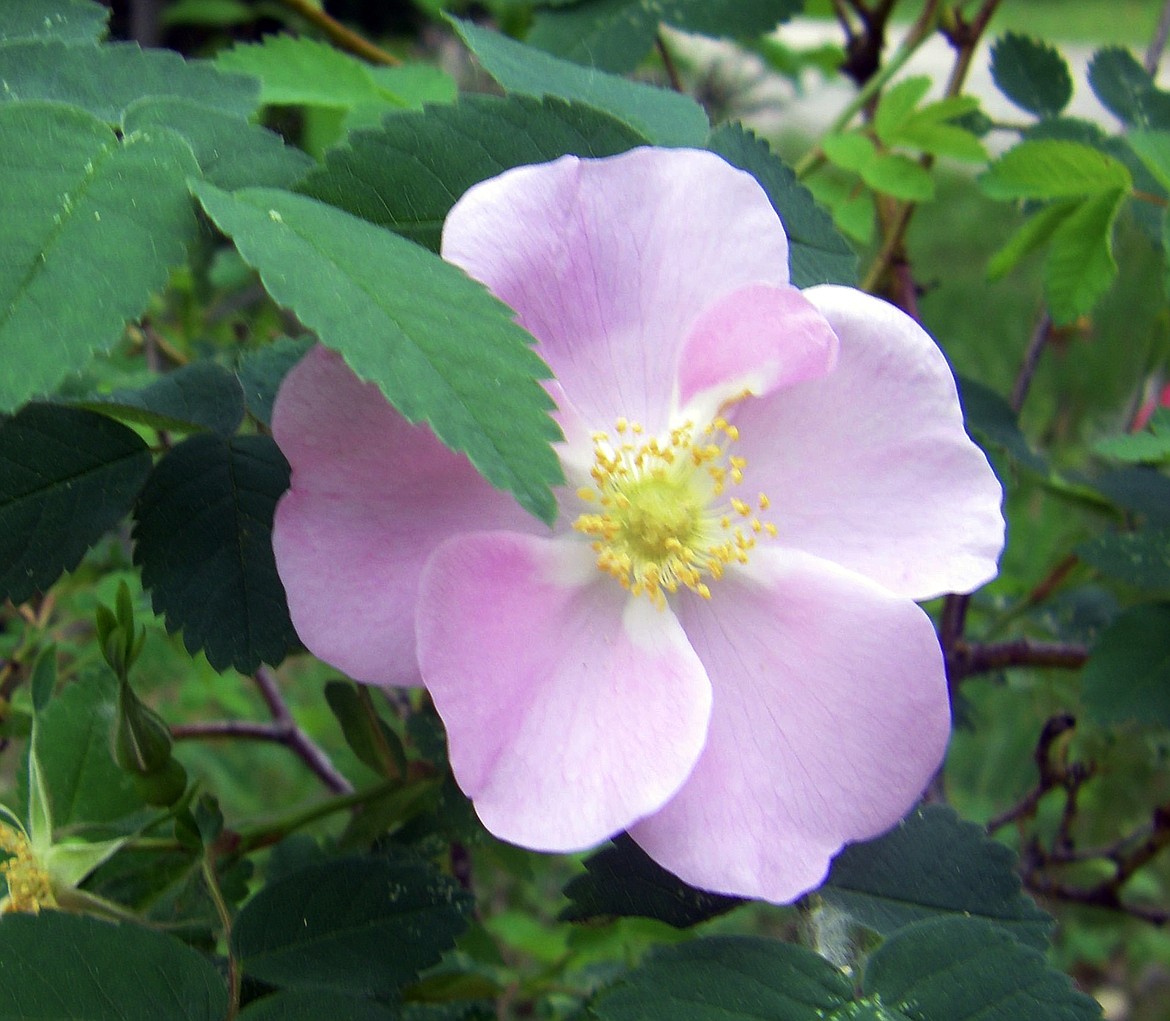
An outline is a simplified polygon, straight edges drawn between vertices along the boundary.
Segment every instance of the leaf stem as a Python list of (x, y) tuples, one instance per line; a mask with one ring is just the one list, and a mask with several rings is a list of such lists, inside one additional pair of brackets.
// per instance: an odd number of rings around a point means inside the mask
[(229, 1000), (225, 1021), (234, 1021), (239, 1010), (240, 1001), (241, 977), (231, 946), (232, 921), (230, 912), (222, 893), (215, 870), (213, 847), (204, 847), (201, 863), (201, 871), (209, 894), (221, 923), (227, 959)]
[(279, 0), (283, 5), (296, 13), (315, 26), (337, 46), (372, 63), (387, 66), (395, 66), (401, 64), (401, 60), (348, 28), (329, 15), (321, 8), (316, 7), (307, 0)]

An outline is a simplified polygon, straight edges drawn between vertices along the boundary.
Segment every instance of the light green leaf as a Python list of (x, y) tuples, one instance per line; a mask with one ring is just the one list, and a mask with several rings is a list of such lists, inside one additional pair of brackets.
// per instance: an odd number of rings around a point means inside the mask
[(866, 999), (895, 1008), (916, 1019), (1002, 1021), (1095, 1021), (1102, 1016), (1097, 1002), (1076, 990), (1068, 976), (1049, 965), (1042, 953), (1016, 942), (1009, 934), (980, 919), (946, 918), (923, 921), (899, 932), (877, 949), (866, 965), (862, 986)]
[(1133, 185), (1129, 170), (1121, 162), (1092, 146), (1069, 140), (1045, 139), (1023, 142), (1010, 149), (978, 179), (985, 193), (996, 199), (1047, 199), (1088, 196), (1101, 193), (1128, 192)]
[(95, 43), (104, 35), (110, 12), (109, 8), (92, 0), (5, 0), (3, 18), (0, 22), (0, 43), (18, 40), (49, 39), (70, 43)]
[(167, 130), (144, 132), (118, 139), (108, 127), (82, 111), (47, 103), (0, 103), (0, 222), (5, 223), (5, 240), (0, 249), (0, 348), (6, 369), (0, 376), (0, 411), (11, 410), (31, 397), (53, 390), (70, 373), (83, 367), (95, 351), (106, 351), (121, 339), (125, 322), (141, 312), (153, 292), (165, 284), (170, 267), (181, 261), (197, 226), (185, 179), (199, 170), (188, 144)]
[(1126, 197), (1124, 191), (1097, 194), (1085, 199), (1078, 207), (1063, 218), (1051, 235), (1051, 245), (1045, 264), (1045, 290), (1054, 322), (1059, 325), (1074, 321), (1078, 316), (1088, 313), (1112, 282), (1118, 270), (1113, 255), (1113, 226)]
[(862, 179), (876, 191), (907, 201), (916, 202), (929, 201), (934, 195), (934, 183), (928, 171), (915, 161), (903, 155), (883, 153), (878, 155), (872, 162), (860, 168)]
[(908, 77), (891, 87), (882, 95), (874, 115), (873, 124), (874, 129), (880, 140), (888, 146), (896, 144), (898, 132), (909, 118), (931, 87), (932, 80), (928, 75)]
[(701, 147), (709, 132), (709, 122), (701, 107), (687, 96), (582, 67), (556, 58), (466, 21), (451, 18), (454, 28), (485, 69), (507, 92), (539, 98), (548, 95), (593, 106), (622, 120), (657, 145)]
[(395, 407), (411, 421), (426, 420), (447, 446), (463, 451), (491, 483), (513, 492), (524, 507), (549, 522), (557, 509), (550, 488), (561, 480), (560, 467), (549, 443), (560, 434), (548, 414), (552, 402), (536, 381), (549, 373), (531, 349), (529, 336), (512, 322), (512, 312), (459, 270), (412, 243), (313, 199), (282, 192), (252, 189), (230, 195), (202, 183), (195, 192), (219, 227), (231, 235), (244, 259), (258, 270), (272, 297), (293, 311), (328, 346), (340, 352), (358, 377), (375, 382)]
[(222, 1021), (227, 1007), (227, 993), (223, 979), (209, 960), (171, 936), (135, 925), (116, 925), (87, 916), (48, 911), (37, 915), (9, 915), (0, 927), (0, 1021), (28, 1021), (33, 1018), (72, 1021)]
[(1094, 453), (1133, 464), (1147, 463), (1157, 463), (1170, 459), (1170, 408), (1159, 408), (1155, 409), (1145, 428), (1138, 432), (1103, 439), (1093, 445)]
[(971, 132), (958, 126), (939, 122), (928, 116), (916, 116), (903, 123), (896, 134), (896, 144), (921, 151), (937, 157), (944, 157), (971, 162), (983, 162), (987, 157), (987, 152), (981, 140)]
[(109, 418), (80, 409), (33, 403), (11, 417), (0, 416), (0, 596), (21, 604), (38, 590), (47, 590), (64, 571), (75, 569), (90, 546), (121, 521), (130, 510), (151, 466), (151, 456), (140, 436)]
[(458, 86), (454, 79), (442, 69), (430, 64), (414, 62), (390, 66), (369, 67), (368, 71), (375, 84), (382, 92), (404, 108), (422, 110), (426, 104), (447, 104), (455, 102), (458, 97)]
[(1093, 718), (1100, 723), (1150, 723), (1164, 727), (1170, 726), (1170, 603), (1159, 602), (1139, 605), (1123, 612), (1100, 637), (1093, 649), (1082, 675), (1084, 705)]
[(1039, 40), (1017, 33), (1007, 33), (993, 44), (991, 58), (991, 73), (996, 84), (1008, 99), (1027, 112), (1043, 117), (1057, 117), (1072, 98), (1073, 84), (1067, 62), (1055, 48)]
[(112, 125), (119, 125), (128, 106), (145, 97), (177, 97), (242, 119), (248, 117), (257, 106), (258, 83), (247, 76), (223, 73), (207, 61), (186, 61), (173, 51), (158, 49), (143, 50), (131, 42), (97, 46), (70, 46), (57, 42), (31, 42), (0, 45), (0, 78), (6, 85), (0, 92), (0, 103), (33, 100), (52, 100), (81, 108)]
[(877, 150), (872, 140), (867, 136), (859, 132), (827, 135), (821, 142), (821, 147), (828, 161), (845, 170), (860, 172), (863, 168), (871, 165), (877, 157)]
[(324, 167), (301, 184), (300, 191), (402, 235), (438, 252), (443, 221), (456, 199), (471, 186), (515, 166), (545, 162), (566, 154), (588, 157), (612, 156), (648, 141), (624, 123), (589, 106), (550, 98), (538, 100), (525, 96), (470, 96), (451, 106), (432, 106), (421, 112), (393, 113), (385, 117), (378, 129), (360, 133), (327, 154)]
[(819, 892), (825, 901), (846, 912), (862, 924), (886, 936), (924, 918), (949, 916), (985, 918), (1013, 935), (1018, 941), (1045, 950), (1053, 920), (1022, 892), (1020, 880), (1014, 869), (1016, 857), (1009, 849), (987, 837), (982, 827), (961, 821), (951, 809), (939, 805), (920, 808), (883, 837), (846, 847), (834, 860), (828, 880)]
[(1132, 131), (1125, 137), (1130, 146), (1163, 187), (1170, 189), (1170, 131)]
[(1047, 243), (1061, 223), (1079, 207), (1079, 199), (1065, 199), (1051, 203), (1032, 215), (990, 259), (988, 265), (988, 277), (993, 280), (1001, 279), (1017, 265), (1022, 258)]

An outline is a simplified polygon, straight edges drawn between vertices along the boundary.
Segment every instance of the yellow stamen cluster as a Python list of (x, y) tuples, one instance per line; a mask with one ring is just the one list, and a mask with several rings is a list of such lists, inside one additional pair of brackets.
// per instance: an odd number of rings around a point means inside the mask
[(7, 885), (7, 896), (0, 900), (0, 914), (19, 912), (37, 914), (44, 907), (55, 907), (57, 903), (53, 893), (48, 874), (35, 858), (27, 837), (17, 829), (5, 823), (0, 823), (0, 850), (9, 856), (0, 863), (0, 874)]
[(665, 607), (666, 595), (684, 587), (709, 600), (711, 593), (705, 579), (719, 580), (728, 565), (747, 562), (749, 552), (761, 535), (776, 535), (776, 527), (757, 515), (769, 507), (769, 500), (762, 492), (752, 504), (738, 497), (725, 497), (726, 490), (743, 482), (746, 460), (727, 451), (738, 438), (738, 428), (719, 417), (698, 435), (690, 422), (674, 429), (665, 438), (645, 437), (642, 425), (618, 418), (613, 438), (605, 432), (594, 433), (593, 486), (578, 489), (579, 498), (598, 507), (596, 512), (581, 513), (572, 527), (591, 538), (597, 566), (634, 595), (646, 595), (656, 606)]

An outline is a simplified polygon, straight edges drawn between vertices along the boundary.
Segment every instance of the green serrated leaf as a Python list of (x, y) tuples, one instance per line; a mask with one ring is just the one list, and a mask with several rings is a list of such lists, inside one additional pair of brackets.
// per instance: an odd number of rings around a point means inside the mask
[(362, 698), (353, 682), (331, 681), (324, 686), (326, 700), (340, 726), (348, 744), (360, 761), (383, 777), (405, 777), (407, 766), (405, 752), (400, 739), (385, 723), (372, 712), (371, 704)]
[(403, 1015), (399, 1010), (385, 1006), (375, 1001), (345, 994), (320, 990), (293, 989), (284, 991), (252, 1001), (238, 1016), (240, 1021), (320, 1021), (324, 1018), (334, 1018), (346, 1021), (401, 1021)]
[(271, 529), (276, 502), (289, 485), (289, 468), (274, 441), (268, 436), (245, 436), (226, 439), (205, 434), (191, 437), (170, 451), (156, 466), (143, 489), (135, 513), (135, 563), (141, 566), (143, 585), (149, 590), (155, 611), (165, 616), (168, 631), (182, 630), (184, 644), (191, 653), (203, 651), (211, 665), (220, 671), (232, 666), (244, 673), (254, 672), (261, 663), (278, 664), (297, 643), (271, 549)]
[(667, 146), (701, 146), (709, 131), (709, 122), (701, 107), (687, 96), (578, 66), (466, 21), (450, 18), (453, 27), (484, 68), (507, 92), (539, 98), (547, 95), (580, 102), (610, 114), (627, 124), (656, 144)]
[(278, 389), (284, 377), (314, 344), (312, 337), (298, 338), (282, 337), (242, 356), (236, 370), (249, 413), (266, 425), (270, 425), (272, 408)]
[(1072, 98), (1073, 82), (1067, 63), (1058, 50), (1046, 43), (1028, 36), (1009, 32), (996, 41), (992, 48), (991, 59), (991, 73), (996, 85), (1015, 105), (1028, 112), (1044, 118), (1058, 116)]
[(33, 403), (12, 417), (0, 417), (0, 595), (20, 604), (38, 590), (45, 590), (65, 571), (75, 568), (88, 548), (128, 513), (149, 471), (151, 459), (147, 446), (135, 433), (104, 417), (83, 410)]
[(642, 917), (655, 919), (677, 928), (685, 928), (728, 912), (743, 903), (742, 899), (710, 893), (692, 888), (654, 862), (630, 837), (620, 836), (611, 845), (591, 855), (584, 863), (586, 872), (572, 879), (564, 888), (564, 894), (571, 903), (558, 915), (561, 920), (577, 922), (610, 917)]
[(17, 101), (50, 100), (80, 108), (114, 126), (120, 124), (128, 106), (145, 97), (177, 97), (243, 119), (256, 110), (259, 87), (255, 80), (243, 75), (223, 73), (206, 61), (186, 61), (173, 51), (158, 49), (143, 50), (133, 43), (72, 47), (56, 42), (27, 42), (0, 46), (0, 79), (7, 85), (0, 93), (0, 104)]
[(1052, 199), (1089, 196), (1105, 193), (1128, 192), (1132, 186), (1132, 178), (1124, 164), (1096, 148), (1079, 142), (1055, 139), (1021, 142), (1009, 150), (978, 179), (986, 195), (998, 199)]
[(55, 40), (66, 43), (97, 43), (105, 33), (110, 11), (108, 7), (93, 0), (6, 0), (3, 19), (0, 23), (0, 44), (21, 40)]
[(866, 966), (862, 985), (865, 996), (904, 1012), (913, 1018), (940, 1019), (977, 1018), (984, 1021), (1094, 1021), (1102, 1014), (1096, 1001), (1076, 990), (1068, 976), (1050, 966), (1041, 953), (1017, 942), (1006, 932), (981, 919), (945, 918), (922, 921), (894, 935), (875, 951)]
[(665, 23), (690, 33), (729, 38), (742, 38), (767, 33), (803, 8), (803, 0), (737, 0), (732, 4), (719, 4), (706, 0), (584, 0), (537, 11), (526, 42), (571, 61), (616, 73), (632, 71), (652, 47), (660, 24)]
[(1051, 235), (1050, 247), (1045, 266), (1045, 291), (1054, 323), (1059, 325), (1068, 323), (1089, 312), (1111, 284), (1117, 273), (1117, 265), (1113, 255), (1113, 227), (1126, 198), (1126, 192), (1120, 191), (1092, 195), (1061, 220)]
[[(110, 749), (110, 735), (115, 709), (115, 683), (111, 673), (90, 675), (67, 686), (37, 714), (35, 738), (39, 776), (51, 808), (48, 815), (55, 831), (101, 825), (115, 821), (141, 809), (143, 805), (128, 777), (114, 763)], [(19, 788), (27, 791), (34, 778), (26, 771)]]
[(1044, 951), (1053, 920), (1024, 893), (1014, 868), (1016, 857), (1009, 849), (988, 838), (981, 827), (961, 821), (950, 807), (930, 806), (920, 808), (882, 838), (845, 848), (834, 860), (828, 880), (819, 892), (823, 899), (884, 936), (922, 919), (944, 915), (984, 918), (1012, 934), (1015, 939)]
[(266, 105), (313, 105), (329, 107), (350, 108), (366, 102), (390, 101), (374, 81), (367, 64), (337, 48), (310, 38), (285, 35), (269, 35), (261, 43), (239, 44), (218, 54), (214, 63), (222, 70), (254, 76), (261, 81), (260, 102)]
[(549, 373), (529, 346), (531, 337), (512, 321), (512, 312), (459, 270), (400, 237), (309, 198), (282, 192), (251, 189), (231, 195), (201, 184), (196, 193), (218, 226), (231, 235), (244, 259), (258, 270), (273, 298), (290, 309), (328, 346), (340, 352), (358, 377), (375, 382), (391, 402), (411, 421), (425, 420), (448, 446), (464, 452), (491, 483), (513, 492), (525, 509), (550, 522), (557, 511), (550, 487), (561, 481), (560, 467), (549, 443), (560, 434), (548, 414), (552, 402), (536, 381)]
[(927, 201), (934, 197), (934, 183), (928, 171), (912, 159), (898, 154), (877, 154), (873, 161), (860, 169), (862, 180), (876, 191), (907, 201), (918, 202)]
[(235, 432), (243, 418), (244, 398), (241, 386), (234, 374), (213, 362), (196, 362), (166, 373), (155, 382), (139, 390), (117, 390), (107, 394), (95, 395), (73, 402), (78, 406), (123, 420), (161, 429), (185, 432), (211, 431), (228, 437)]
[(1142, 431), (1107, 438), (1095, 443), (1092, 449), (1097, 454), (1134, 464), (1147, 463), (1155, 464), (1170, 459), (1170, 408), (1156, 408)]
[(376, 131), (363, 131), (327, 154), (324, 168), (309, 177), (298, 190), (438, 251), (443, 221), (456, 199), (472, 185), (516, 166), (546, 162), (566, 154), (588, 157), (611, 156), (647, 142), (645, 138), (621, 122), (590, 107), (555, 99), (538, 100), (522, 96), (497, 97), (466, 96), (453, 106), (430, 107), (420, 113), (390, 114)]
[(1129, 126), (1141, 129), (1170, 129), (1170, 94), (1158, 88), (1152, 77), (1129, 51), (1116, 47), (1108, 47), (1097, 51), (1090, 62), (1088, 76), (1090, 86), (1103, 105)]
[(1079, 199), (1066, 199), (1054, 202), (1044, 207), (1030, 217), (989, 260), (987, 273), (990, 279), (995, 280), (1003, 278), (1027, 255), (1046, 244), (1063, 221), (1079, 207)]
[(845, 170), (857, 172), (870, 165), (877, 157), (877, 150), (872, 140), (860, 131), (827, 135), (821, 142), (821, 147), (826, 158), (835, 165)]
[(955, 125), (937, 122), (931, 117), (924, 116), (911, 118), (899, 128), (896, 137), (896, 144), (938, 157), (945, 157), (970, 162), (983, 162), (987, 157), (986, 149), (978, 137), (964, 128)]
[(852, 985), (846, 974), (812, 951), (795, 945), (755, 937), (707, 937), (656, 951), (641, 965), (602, 993), (591, 1004), (591, 1013), (601, 1021), (739, 1021), (808, 1021), (844, 1018), (852, 1000)]
[(1078, 557), (1104, 574), (1140, 588), (1156, 590), (1170, 590), (1170, 529), (1160, 528), (1131, 533), (1107, 533), (1079, 546), (1075, 551)]
[(914, 110), (925, 97), (931, 86), (932, 80), (928, 75), (909, 77), (895, 84), (882, 94), (873, 118), (873, 127), (879, 139), (888, 146), (895, 145), (898, 132), (912, 114)]
[(84, 112), (48, 103), (0, 103), (0, 222), (5, 223), (5, 242), (0, 248), (0, 346), (6, 369), (0, 376), (0, 411), (12, 410), (30, 398), (47, 392), (87, 363), (93, 351), (106, 351), (121, 338), (125, 322), (141, 312), (152, 292), (164, 285), (170, 267), (180, 261), (197, 225), (185, 179), (199, 170), (186, 142), (166, 130), (118, 139), (110, 129)]
[(230, 190), (250, 186), (291, 187), (317, 165), (309, 155), (284, 143), (279, 135), (261, 126), (186, 99), (153, 97), (131, 104), (123, 118), (123, 130), (126, 134), (137, 131), (148, 132), (153, 128), (169, 128), (182, 136), (191, 146), (204, 177), (217, 186)]
[(32, 1018), (95, 1021), (221, 1021), (227, 1008), (227, 991), (223, 980), (209, 960), (167, 934), (132, 925), (116, 925), (87, 916), (48, 911), (36, 916), (9, 915), (0, 930), (0, 1021), (27, 1021)]
[(1170, 603), (1160, 602), (1140, 605), (1123, 612), (1100, 637), (1093, 649), (1082, 675), (1083, 698), (1086, 709), (1096, 721), (1107, 724), (1132, 722), (1151, 723), (1165, 727), (1170, 725)]
[(464, 928), (472, 900), (455, 883), (418, 861), (377, 858), (348, 858), (311, 866), (265, 887), (241, 910), (232, 930), (232, 947), (246, 974), (275, 985), (329, 990), (352, 995), (387, 995), (416, 978), (419, 972), (437, 961)]
[(810, 192), (797, 180), (795, 175), (768, 147), (767, 143), (739, 124), (723, 124), (712, 133), (706, 147), (735, 166), (752, 174), (764, 189), (781, 220), (788, 236), (791, 281), (794, 285), (801, 288), (823, 283), (855, 284), (857, 260), (854, 252), (834, 227), (831, 217), (817, 205)]

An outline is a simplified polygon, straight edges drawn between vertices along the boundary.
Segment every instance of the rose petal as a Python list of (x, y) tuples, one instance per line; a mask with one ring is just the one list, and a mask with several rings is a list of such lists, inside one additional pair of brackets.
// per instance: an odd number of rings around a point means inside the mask
[(966, 435), (953, 377), (945, 359), (930, 337), (909, 317), (891, 305), (856, 290), (825, 285), (802, 292), (823, 313), (841, 341), (838, 364), (829, 375), (734, 406), (728, 413), (740, 430), (737, 453), (748, 459), (744, 487), (765, 492), (771, 500), (770, 519), (779, 529), (778, 544), (798, 548), (860, 572), (896, 592), (920, 600), (951, 591), (967, 592), (994, 577), (1004, 540), (1000, 485), (982, 452)]
[(779, 388), (823, 376), (832, 370), (837, 359), (838, 340), (825, 318), (796, 288), (753, 284), (730, 293), (704, 309), (686, 341), (680, 369), (680, 402), (697, 421), (709, 421), (723, 402), (748, 392), (759, 397)]
[(890, 827), (911, 807), (941, 761), (949, 731), (949, 711), (942, 657), (932, 624), (920, 608), (857, 575), (804, 554), (758, 550), (748, 571), (721, 580), (708, 603), (688, 595), (678, 606), (684, 629), (707, 669), (715, 694), (707, 745), (687, 783), (661, 811), (632, 828), (631, 834), (652, 857), (693, 886), (784, 903), (821, 883), (832, 856), (845, 842), (872, 837)]
[(418, 647), (423, 678), (447, 729), (450, 761), (456, 778), (488, 829), (500, 838), (539, 850), (568, 851), (589, 847), (660, 807), (681, 785), (702, 748), (710, 709), (710, 685), (674, 614), (628, 596), (608, 578), (600, 578), (587, 544), (497, 532), (453, 538), (435, 553), (423, 575), (418, 612)]
[(518, 321), (539, 339), (538, 352), (550, 365), (581, 418), (594, 429), (607, 428), (620, 416), (639, 421), (653, 432), (666, 428), (676, 401), (680, 351), (700, 313), (721, 297), (752, 283), (787, 284), (787, 237), (767, 197), (754, 178), (706, 151), (642, 149), (604, 160), (587, 162), (568, 156), (550, 164), (517, 168), (471, 188), (450, 212), (444, 228), (442, 255), (485, 284), (518, 313)]
[(511, 498), (487, 485), (464, 457), (449, 450), (424, 426), (411, 425), (387, 402), (375, 385), (360, 382), (337, 355), (319, 347), (310, 351), (283, 382), (273, 413), (273, 433), (292, 468), (291, 488), (277, 506), (273, 535), (277, 567), (286, 590), (291, 618), (300, 638), (314, 654), (365, 683), (404, 685), (419, 683), (414, 650), (414, 612), (419, 572), (433, 549), (450, 536), (474, 528), (507, 526), (521, 530), (541, 528)]

